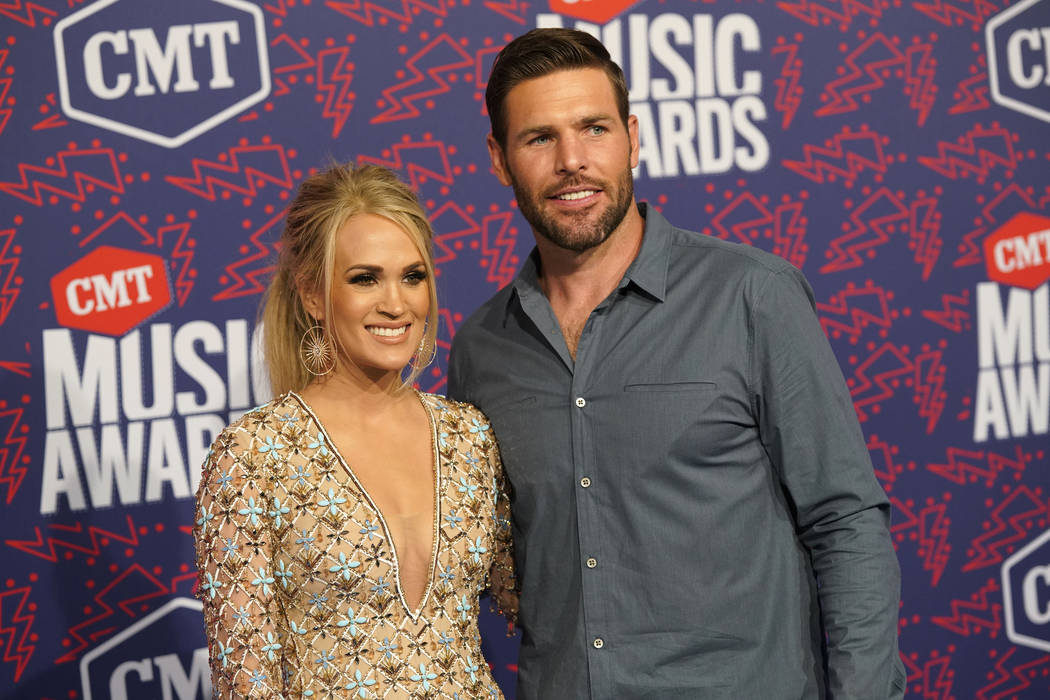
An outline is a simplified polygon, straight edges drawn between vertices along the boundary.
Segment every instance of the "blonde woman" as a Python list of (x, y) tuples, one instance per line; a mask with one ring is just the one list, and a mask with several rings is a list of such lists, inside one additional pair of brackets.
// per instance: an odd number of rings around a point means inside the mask
[(478, 595), (488, 587), (508, 614), (516, 610), (507, 502), (498, 450), (486, 417), (472, 406), (412, 390), (412, 382), (433, 356), (438, 316), (429, 223), (414, 194), (386, 168), (337, 165), (304, 181), (288, 213), (279, 263), (263, 308), (266, 360), (276, 398), (230, 425), (213, 444), (198, 492), (195, 540), (213, 683), (217, 697), (320, 698), (501, 697), (481, 652), (477, 625)]

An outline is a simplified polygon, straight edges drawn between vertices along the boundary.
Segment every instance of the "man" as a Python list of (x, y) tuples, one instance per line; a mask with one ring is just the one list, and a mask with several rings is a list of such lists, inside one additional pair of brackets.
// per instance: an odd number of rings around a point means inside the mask
[(492, 421), (509, 477), (520, 590), (519, 700), (719, 698), (738, 700), (901, 697), (905, 683), (896, 645), (899, 572), (888, 531), (888, 502), (876, 480), (842, 375), (814, 313), (811, 290), (797, 268), (762, 251), (674, 228), (654, 208), (634, 202), (631, 168), (638, 164), (638, 120), (629, 115), (625, 77), (596, 39), (570, 29), (533, 30), (507, 45), (495, 62), (486, 95), (492, 130), (487, 142), (494, 171), (504, 185), (511, 185), (537, 245), (515, 281), (480, 308), (456, 333), (449, 371), (449, 394), (476, 403)]

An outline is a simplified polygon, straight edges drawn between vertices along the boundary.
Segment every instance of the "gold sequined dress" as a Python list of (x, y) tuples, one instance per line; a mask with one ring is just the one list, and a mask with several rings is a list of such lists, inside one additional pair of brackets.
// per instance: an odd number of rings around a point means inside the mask
[(494, 601), (509, 614), (516, 612), (508, 507), (498, 451), (486, 417), (472, 406), (429, 394), (418, 394), (431, 423), (435, 468), (435, 514), (431, 576), (418, 610), (411, 610), (400, 585), (396, 551), (384, 518), (305, 402), (290, 392), (246, 414), (217, 438), (206, 461), (197, 497), (195, 532), (200, 595), (203, 605), (214, 691), (219, 698), (447, 698), (455, 700), (502, 697), (481, 651), (477, 620), (479, 594), (491, 586)]

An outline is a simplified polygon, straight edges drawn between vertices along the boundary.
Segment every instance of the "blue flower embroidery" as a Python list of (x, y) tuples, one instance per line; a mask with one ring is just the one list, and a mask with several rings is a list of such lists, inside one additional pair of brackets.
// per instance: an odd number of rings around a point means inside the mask
[(470, 676), (472, 682), (476, 683), (477, 679), (476, 674), (479, 668), (477, 664), (472, 662), (467, 662), (469, 663), (465, 663), (466, 669)]
[(248, 498), (248, 507), (238, 510), (239, 515), (248, 515), (251, 523), (256, 526), (259, 524), (259, 515), (263, 514), (263, 509), (255, 503), (253, 496)]
[(454, 583), (456, 575), (455, 574), (452, 565), (446, 567), (439, 573), (439, 577), (443, 581), (450, 585)]
[(443, 632), (439, 635), (438, 643), (443, 646), (447, 649), (454, 642), (454, 638), (450, 636), (447, 633)]
[(265, 682), (266, 676), (261, 670), (262, 669), (257, 669), (248, 680), (256, 687), (261, 685)]
[(347, 614), (347, 618), (336, 623), (339, 628), (349, 627), (349, 631), (351, 635), (356, 635), (356, 625), (364, 624), (368, 619), (364, 617), (355, 617), (353, 610), (348, 608)]
[(385, 658), (391, 658), (393, 652), (398, 649), (397, 645), (390, 642), (388, 638), (384, 636), (383, 643), (376, 648), (383, 653)]
[(199, 526), (201, 526), (201, 530), (202, 534), (206, 531), (208, 522), (214, 518), (214, 516), (211, 512), (211, 508), (209, 504), (209, 507), (202, 513), (201, 517), (196, 521)]
[(430, 686), (429, 681), (437, 678), (436, 674), (426, 672), (425, 664), (420, 663), (418, 673), (412, 675), (409, 679), (415, 682), (421, 682), (424, 690), (429, 690)]
[(275, 572), (275, 576), (281, 579), (282, 587), (286, 588), (292, 577), (292, 572), (287, 567), (283, 559), (279, 561), (279, 565), (277, 571)]
[(359, 531), (359, 533), (366, 536), (369, 541), (375, 536), (377, 536), (373, 534), (378, 530), (378, 526), (372, 523), (370, 519), (366, 519), (362, 527)]
[(315, 593), (310, 597), (310, 602), (313, 607), (320, 607), (328, 601), (328, 597), (320, 593)]
[(303, 529), (301, 532), (301, 536), (294, 541), (300, 545), (304, 551), (309, 551), (312, 543), (315, 541), (315, 538), (309, 535), (307, 530)]
[(264, 454), (277, 451), (276, 450), (284, 449), (286, 446), (275, 441), (271, 435), (266, 438), (266, 444), (259, 447), (259, 452)]
[(267, 639), (267, 644), (261, 647), (261, 650), (267, 654), (267, 658), (271, 661), (275, 660), (274, 651), (280, 650), (282, 646), (279, 642), (274, 639), (272, 632), (267, 632), (266, 641)]
[(348, 562), (345, 552), (340, 552), (338, 557), (340, 563), (329, 568), (330, 572), (334, 573), (341, 572), (342, 579), (349, 581), (351, 577), (351, 570), (360, 566), (360, 563), (355, 561), (349, 560)]
[(477, 418), (473, 418), (472, 421), (473, 425), (469, 429), (470, 432), (479, 436), (484, 441), (488, 436), (487, 434), (490, 428), (489, 424), (482, 425)]
[(262, 586), (263, 594), (268, 596), (270, 591), (269, 586), (275, 582), (275, 579), (271, 576), (267, 576), (264, 568), (260, 566), (258, 573), (258, 577), (251, 581), (252, 585)]
[(288, 514), (291, 510), (286, 506), (282, 506), (279, 498), (274, 497), (274, 508), (268, 512), (269, 516), (274, 519), (274, 526), (281, 529), (283, 522), (282, 516)]
[(218, 657), (222, 664), (223, 668), (227, 667), (229, 655), (233, 653), (234, 650), (232, 646), (228, 647), (224, 647), (221, 642), (218, 645)]
[(239, 545), (234, 544), (232, 538), (223, 538), (224, 544), (220, 550), (224, 553), (229, 553), (238, 549), (239, 549)]
[(322, 669), (327, 669), (328, 667), (334, 659), (335, 652), (331, 650), (326, 652), (322, 652), (321, 654), (315, 661), (316, 664), (320, 664)]
[(317, 503), (323, 507), (327, 507), (329, 511), (333, 516), (339, 514), (339, 510), (338, 506), (347, 502), (347, 499), (343, 497), (336, 497), (334, 493), (334, 488), (329, 488), (328, 491), (327, 498), (319, 500)]
[(453, 529), (457, 529), (460, 522), (462, 522), (463, 518), (456, 515), (456, 510), (451, 508), (450, 512), (443, 518), (449, 523), (449, 526)]
[(250, 615), (244, 606), (240, 606), (236, 612), (232, 615), (234, 619), (237, 623), (242, 623), (247, 621), (250, 619)]
[(356, 695), (360, 698), (367, 698), (369, 694), (366, 688), (375, 685), (376, 681), (372, 679), (363, 679), (361, 671), (357, 670), (354, 675), (354, 679), (344, 687), (346, 690), (357, 691)]
[(457, 612), (460, 612), (460, 619), (465, 622), (468, 618), (468, 614), (472, 607), (467, 598), (466, 594), (464, 594), (456, 608)]
[(478, 489), (478, 484), (470, 484), (467, 482), (465, 477), (460, 477), (458, 491), (461, 493), (467, 493), (466, 500), (473, 500), (474, 496), (474, 492)]
[(308, 444), (308, 449), (314, 449), (318, 450), (318, 454), (322, 456), (327, 456), (329, 452), (326, 446), (322, 433), (318, 432), (316, 437), (312, 442)]
[(220, 488), (224, 488), (232, 481), (232, 477), (229, 469), (228, 471), (222, 474), (217, 478), (217, 482)]
[(206, 580), (202, 587), (206, 591), (208, 591), (210, 598), (214, 598), (218, 588), (224, 584), (221, 581), (217, 580), (213, 577), (212, 573), (209, 572), (205, 574)]
[(299, 485), (305, 484), (307, 480), (311, 475), (311, 473), (307, 471), (305, 466), (299, 465), (301, 466), (296, 467), (295, 472), (290, 476), (286, 478), (296, 481)]
[(481, 543), (481, 536), (478, 536), (473, 543), (469, 546), (468, 551), (473, 554), (475, 562), (480, 563), (480, 554), (484, 553), (488, 551)]
[(369, 589), (374, 593), (387, 593), (387, 589), (390, 585), (390, 583), (386, 581), (384, 577), (380, 576), (376, 584)]

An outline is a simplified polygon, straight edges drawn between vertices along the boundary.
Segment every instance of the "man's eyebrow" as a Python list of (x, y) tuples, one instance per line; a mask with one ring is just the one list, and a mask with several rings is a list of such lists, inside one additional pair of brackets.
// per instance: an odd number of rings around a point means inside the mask
[[(597, 123), (611, 121), (615, 119), (613, 115), (602, 112), (585, 115), (575, 119), (570, 123), (573, 127), (578, 128)], [(523, 140), (535, 135), (540, 135), (549, 133), (553, 131), (553, 126), (546, 124), (540, 124), (522, 128), (513, 136), (517, 140)]]

